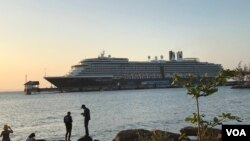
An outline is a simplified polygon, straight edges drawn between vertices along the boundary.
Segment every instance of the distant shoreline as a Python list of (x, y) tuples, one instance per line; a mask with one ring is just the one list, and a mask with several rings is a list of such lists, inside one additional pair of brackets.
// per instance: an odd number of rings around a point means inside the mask
[(24, 91), (19, 90), (21, 91), (0, 91), (0, 94), (5, 93), (5, 94), (8, 93), (20, 93)]

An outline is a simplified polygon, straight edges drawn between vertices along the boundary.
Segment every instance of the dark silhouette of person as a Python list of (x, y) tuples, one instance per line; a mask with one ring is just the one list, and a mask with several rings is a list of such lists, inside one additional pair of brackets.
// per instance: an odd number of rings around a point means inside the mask
[(66, 128), (65, 141), (70, 141), (72, 128), (72, 123), (73, 121), (71, 116), (71, 112), (67, 112), (67, 114), (64, 118), (64, 121)]
[(47, 141), (43, 139), (36, 139), (35, 136), (36, 136), (35, 133), (31, 133), (26, 139), (25, 141)]
[(11, 141), (9, 135), (11, 133), (13, 133), (13, 131), (10, 126), (6, 125), (4, 125), (3, 130), (1, 133), (0, 137), (2, 137), (3, 135), (2, 141)]
[(89, 136), (88, 123), (89, 125), (90, 115), (90, 110), (84, 105), (83, 104), (81, 108), (84, 109), (84, 113), (80, 113), (84, 116), (84, 121), (85, 131), (85, 135), (88, 136)]
[(31, 133), (27, 138), (26, 141), (36, 141), (35, 137), (35, 133)]

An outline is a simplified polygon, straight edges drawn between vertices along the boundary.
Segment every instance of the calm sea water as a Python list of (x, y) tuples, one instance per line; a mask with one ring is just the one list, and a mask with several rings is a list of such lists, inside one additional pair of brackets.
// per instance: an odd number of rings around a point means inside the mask
[[(71, 111), (73, 119), (72, 141), (75, 141), (79, 138), (84, 135), (84, 121), (82, 116), (79, 114), (84, 111), (80, 108), (83, 103), (91, 110), (91, 119), (89, 125), (90, 134), (94, 139), (98, 139), (102, 141), (111, 141), (120, 130), (135, 128), (154, 129), (160, 129), (174, 132), (178, 132), (183, 127), (191, 124), (184, 122), (185, 117), (195, 112), (195, 103), (191, 96), (186, 95), (186, 90), (181, 88), (177, 89), (158, 89), (136, 90), (114, 91), (83, 92), (75, 93), (61, 93), (45, 94), (43, 93), (31, 95), (25, 95), (21, 92), (8, 94), (4, 93), (0, 93), (0, 124), (1, 128), (6, 123), (10, 125), (15, 133), (11, 135), (12, 141), (23, 141), (31, 132), (35, 132), (38, 138), (42, 138), (52, 140), (64, 139), (65, 131), (65, 127), (63, 122), (63, 118), (69, 110)], [(241, 90), (231, 89), (228, 87), (220, 87), (218, 92), (211, 96), (201, 99), (201, 111), (209, 117), (212, 117), (223, 112), (229, 112), (234, 114), (243, 118), (243, 123), (240, 124), (250, 124), (250, 90)], [(229, 123), (238, 124), (235, 122), (231, 122)]]

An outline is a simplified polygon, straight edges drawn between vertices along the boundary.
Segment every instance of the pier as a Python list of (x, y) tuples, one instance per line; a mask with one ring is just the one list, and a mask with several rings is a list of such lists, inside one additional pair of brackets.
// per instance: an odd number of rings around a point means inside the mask
[(39, 81), (29, 81), (24, 84), (25, 88), (24, 90), (25, 94), (29, 95), (33, 93), (48, 92), (60, 92), (58, 88), (50, 87), (52, 88), (39, 88), (39, 83), (40, 85)]

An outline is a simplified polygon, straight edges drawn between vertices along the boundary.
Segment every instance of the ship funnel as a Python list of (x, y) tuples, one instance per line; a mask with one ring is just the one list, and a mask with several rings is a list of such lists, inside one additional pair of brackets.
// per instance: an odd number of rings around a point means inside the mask
[(175, 59), (175, 52), (171, 51), (169, 51), (169, 59), (170, 61), (174, 61)]
[(183, 55), (182, 51), (178, 51), (177, 54), (177, 61), (183, 61)]

